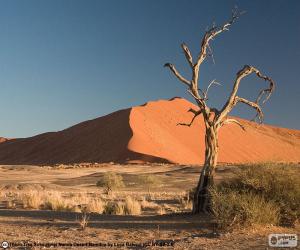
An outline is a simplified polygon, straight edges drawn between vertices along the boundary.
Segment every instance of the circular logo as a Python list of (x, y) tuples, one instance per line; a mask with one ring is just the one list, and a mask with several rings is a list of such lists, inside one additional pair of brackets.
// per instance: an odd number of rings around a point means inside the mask
[(272, 236), (270, 240), (271, 244), (275, 245), (277, 242), (277, 237), (273, 236)]
[(7, 249), (9, 247), (9, 243), (5, 241), (4, 240), (1, 244), (2, 248)]

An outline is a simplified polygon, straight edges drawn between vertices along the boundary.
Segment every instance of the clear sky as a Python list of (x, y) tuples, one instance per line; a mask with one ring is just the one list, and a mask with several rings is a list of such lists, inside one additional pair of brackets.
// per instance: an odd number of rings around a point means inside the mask
[[(211, 43), (214, 52), (215, 64), (210, 60), (206, 61), (201, 70), (200, 86), (205, 86), (215, 78), (224, 86), (216, 86), (211, 93), (211, 101), (217, 108), (222, 106), (231, 89), (236, 72), (246, 64), (253, 65), (276, 81), (276, 91), (264, 108), (265, 114), (265, 123), (286, 127), (300, 129), (300, 84), (299, 80), (300, 62), (300, 0), (216, 0), (212, 1), (188, 0), (106, 0), (51, 0), (45, 1), (35, 0), (1, 0), (0, 5), (0, 84), (1, 88), (0, 109), (1, 120), (0, 127), (0, 137), (27, 137), (43, 132), (60, 130), (85, 120), (98, 117), (120, 109), (142, 104), (150, 100), (167, 99), (176, 96), (189, 97), (184, 86), (162, 65), (167, 62), (172, 62), (188, 78), (190, 73), (180, 46), (181, 42), (185, 41), (195, 55), (199, 51), (200, 41), (207, 27), (215, 21), (218, 25), (229, 19), (233, 7), (236, 3), (241, 10), (248, 11), (232, 27), (230, 31), (222, 34)], [(263, 81), (251, 77), (242, 83), (239, 96), (255, 99), (260, 86), (265, 86)], [(232, 114), (252, 118), (254, 113), (241, 105)]]

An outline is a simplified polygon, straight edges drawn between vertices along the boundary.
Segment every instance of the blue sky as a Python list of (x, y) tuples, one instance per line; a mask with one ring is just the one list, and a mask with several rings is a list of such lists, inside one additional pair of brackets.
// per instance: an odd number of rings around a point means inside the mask
[[(220, 25), (229, 18), (234, 4), (247, 11), (232, 27), (230, 31), (222, 34), (212, 42), (216, 65), (210, 60), (205, 62), (201, 70), (200, 86), (206, 86), (212, 79), (216, 79), (224, 85), (211, 91), (210, 100), (217, 108), (222, 106), (231, 89), (236, 72), (246, 64), (253, 65), (276, 81), (276, 91), (264, 108), (265, 114), (265, 123), (286, 127), (300, 129), (299, 103), (300, 95), (299, 73), (300, 65), (300, 0), (253, 0), (249, 1), (225, 0), (206, 1), (152, 0), (105, 0), (91, 1), (64, 0), (32, 1), (1, 0), (0, 5), (0, 84), (1, 88), (0, 109), (1, 120), (0, 127), (0, 136), (9, 137), (25, 137), (44, 132), (60, 130), (85, 120), (95, 118), (123, 108), (141, 104), (149, 100), (166, 99), (176, 96), (189, 97), (184, 86), (177, 81), (162, 64), (172, 62), (188, 78), (190, 72), (180, 47), (181, 42), (186, 42), (194, 55), (198, 52), (201, 39), (207, 26), (215, 22)], [(241, 86), (239, 95), (253, 99), (264, 82), (250, 76)], [(231, 114), (252, 118), (254, 113), (246, 107), (240, 106)]]

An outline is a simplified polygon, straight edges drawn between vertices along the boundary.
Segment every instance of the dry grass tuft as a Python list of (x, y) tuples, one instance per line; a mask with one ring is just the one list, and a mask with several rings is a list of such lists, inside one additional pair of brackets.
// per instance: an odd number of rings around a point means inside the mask
[(125, 200), (124, 208), (125, 214), (132, 215), (140, 215), (141, 213), (141, 205), (139, 201), (129, 196), (127, 196)]
[(141, 205), (142, 209), (156, 209), (158, 206), (158, 204), (154, 202), (150, 201), (147, 200), (145, 196), (144, 196), (141, 202)]
[(57, 192), (53, 192), (48, 195), (47, 196), (43, 205), (44, 209), (48, 209), (56, 211), (74, 211), (75, 205), (72, 201), (71, 199), (67, 199), (64, 197), (62, 197), (62, 194)]
[(119, 202), (110, 202), (106, 203), (105, 207), (104, 208), (103, 214), (118, 215), (124, 215), (125, 213), (124, 208), (124, 204), (122, 202), (118, 201)]
[(44, 196), (41, 192), (34, 191), (30, 191), (24, 194), (21, 194), (20, 197), (22, 201), (23, 205), (24, 208), (37, 209), (38, 209), (42, 206), (43, 202)]
[(185, 211), (186, 210), (192, 210), (193, 205), (193, 201), (192, 200), (190, 197), (191, 197), (189, 192), (186, 192), (188, 193), (184, 196), (179, 197), (178, 200), (180, 207), (180, 209)]
[(89, 213), (98, 213), (102, 214), (104, 210), (105, 206), (105, 202), (101, 199), (91, 199), (88, 203), (86, 207), (86, 211)]

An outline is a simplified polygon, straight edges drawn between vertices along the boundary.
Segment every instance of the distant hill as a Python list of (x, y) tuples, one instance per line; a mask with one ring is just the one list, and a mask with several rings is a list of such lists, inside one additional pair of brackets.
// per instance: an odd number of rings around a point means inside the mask
[[(50, 132), (27, 138), (6, 140), (0, 144), (0, 164), (45, 164), (91, 162), (168, 162), (184, 164), (202, 164), (204, 159), (204, 125), (200, 116), (191, 127), (177, 126), (177, 123), (190, 121), (193, 115), (187, 110), (195, 105), (180, 97), (172, 99), (149, 102), (143, 105), (118, 111), (96, 119), (83, 122), (59, 132)], [(220, 131), (220, 147), (219, 162), (228, 163), (242, 163), (262, 161), (275, 161), (300, 162), (300, 131), (253, 123), (245, 120), (239, 119), (246, 128), (246, 132), (233, 124), (224, 126)]]

